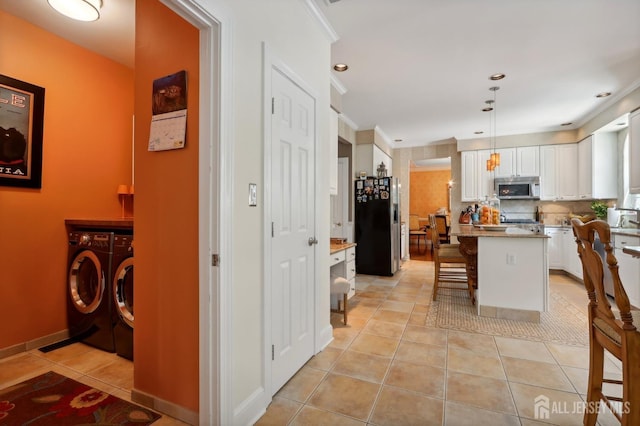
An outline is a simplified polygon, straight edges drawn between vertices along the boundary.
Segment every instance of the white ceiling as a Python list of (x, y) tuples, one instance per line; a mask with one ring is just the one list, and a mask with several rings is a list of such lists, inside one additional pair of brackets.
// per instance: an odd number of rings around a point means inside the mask
[[(496, 96), (496, 135), (551, 131), (579, 127), (608, 105), (640, 86), (640, 0), (443, 0), (315, 0), (340, 38), (332, 47), (332, 61), (349, 63), (350, 69), (342, 74), (331, 71), (345, 89), (342, 109), (346, 118), (360, 130), (378, 127), (390, 140), (403, 139), (393, 147), (426, 145), (451, 138), (464, 139), (476, 138), (475, 131), (491, 132), (489, 115), (480, 111), (494, 95), (488, 89), (495, 84), (501, 87)], [(49, 7), (46, 0), (0, 0), (0, 9), (133, 68), (134, 50), (135, 1), (131, 0), (103, 0), (102, 18), (94, 23), (76, 22), (58, 14)], [(488, 80), (490, 74), (505, 72), (508, 77), (496, 83)], [(610, 98), (598, 99), (593, 95), (605, 91), (613, 92)], [(574, 122), (571, 127), (560, 127), (563, 122)]]
[[(488, 88), (496, 84), (501, 88), (496, 94), (496, 134), (503, 135), (550, 131), (579, 127), (604, 107), (640, 85), (640, 0), (340, 0), (334, 3), (323, 0), (315, 0), (340, 38), (332, 47), (332, 63), (347, 63), (350, 68), (346, 72), (334, 74), (346, 89), (342, 108), (347, 117), (361, 129), (370, 129), (377, 125), (390, 140), (401, 139), (394, 147), (423, 145), (451, 138), (476, 139), (475, 130), (490, 134), (490, 116), (480, 110), (493, 95)], [(487, 77), (498, 72), (508, 74), (504, 81), (492, 82)], [(614, 93), (610, 98), (598, 99), (593, 95), (606, 91)], [(564, 122), (574, 122), (571, 127), (560, 127)]]

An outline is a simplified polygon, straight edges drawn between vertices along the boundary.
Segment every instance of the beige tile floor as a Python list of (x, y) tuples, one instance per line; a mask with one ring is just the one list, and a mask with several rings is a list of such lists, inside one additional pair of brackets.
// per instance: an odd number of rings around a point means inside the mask
[[(133, 384), (133, 375), (134, 363), (116, 355), (102, 351), (81, 343), (76, 343), (45, 353), (36, 349), (9, 357), (0, 360), (0, 389), (5, 388), (49, 371), (53, 371), (80, 382), (109, 393), (124, 400), (131, 401), (131, 391)], [(153, 426), (174, 426), (187, 424), (163, 414), (160, 419), (155, 422)]]
[[(258, 425), (452, 425), (505, 425), (582, 424), (581, 414), (554, 414), (544, 423), (534, 420), (533, 399), (544, 394), (559, 407), (583, 400), (587, 381), (588, 352), (586, 348), (425, 327), (424, 322), (431, 299), (433, 262), (409, 261), (395, 277), (357, 276), (357, 295), (350, 301), (349, 326), (343, 327), (341, 314), (332, 314), (334, 340), (328, 347), (308, 362), (275, 396), (266, 414), (259, 420)], [(34, 350), (0, 360), (0, 389), (49, 371), (54, 371), (129, 401), (133, 380), (133, 363), (120, 357), (78, 343), (46, 353)], [(586, 312), (586, 295), (582, 286), (564, 275), (551, 275), (551, 288)], [(179, 421), (164, 415), (153, 426), (185, 425)], [(619, 376), (619, 366), (610, 359), (606, 366), (611, 377)], [(602, 425), (617, 424), (610, 415), (601, 420)]]
[[(588, 374), (588, 348), (426, 327), (424, 323), (432, 295), (433, 263), (413, 260), (404, 264), (401, 271), (393, 277), (356, 276), (357, 293), (351, 300), (348, 327), (343, 326), (341, 314), (331, 314), (335, 337), (330, 345), (309, 361), (275, 396), (265, 415), (258, 421), (256, 425), (479, 425), (582, 425), (582, 414), (578, 411), (585, 394)], [(586, 313), (587, 298), (583, 286), (567, 276), (551, 274), (551, 288)], [(534, 399), (540, 395), (549, 397), (552, 410), (549, 420), (535, 420)], [(606, 368), (610, 377), (620, 377), (619, 363), (608, 358)], [(610, 413), (599, 418), (601, 425), (618, 424)]]

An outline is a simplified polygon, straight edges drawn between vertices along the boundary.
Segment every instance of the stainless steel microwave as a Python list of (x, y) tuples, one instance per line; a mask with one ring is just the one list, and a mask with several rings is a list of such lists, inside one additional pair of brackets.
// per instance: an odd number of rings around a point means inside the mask
[(495, 178), (495, 190), (498, 198), (507, 200), (510, 199), (540, 199), (540, 180), (538, 176), (534, 176), (532, 177), (521, 177), (499, 178)]

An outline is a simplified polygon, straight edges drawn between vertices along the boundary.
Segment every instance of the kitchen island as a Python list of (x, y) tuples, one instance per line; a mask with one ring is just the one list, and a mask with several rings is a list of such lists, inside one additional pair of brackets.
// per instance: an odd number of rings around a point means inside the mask
[(540, 322), (540, 313), (548, 310), (548, 301), (549, 285), (547, 245), (548, 236), (515, 227), (493, 228), (458, 224), (450, 235), (457, 237), (460, 244), (460, 251), (467, 260), (467, 277), (477, 289), (476, 294), (478, 314), (482, 316), (536, 322)]

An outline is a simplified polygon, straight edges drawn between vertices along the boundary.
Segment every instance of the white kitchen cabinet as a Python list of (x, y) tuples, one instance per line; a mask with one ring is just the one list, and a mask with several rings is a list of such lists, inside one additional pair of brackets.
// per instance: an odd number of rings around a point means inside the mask
[(617, 178), (618, 174), (617, 141), (617, 137), (615, 133), (598, 133), (589, 136), (578, 143), (578, 189), (579, 199), (583, 200), (596, 199), (612, 199), (617, 198)]
[(463, 151), (461, 154), (461, 201), (474, 201), (478, 200), (478, 187), (477, 183), (478, 173), (478, 151)]
[(582, 264), (577, 251), (577, 242), (576, 244), (572, 228), (563, 228), (563, 241), (564, 263), (564, 270), (576, 277), (582, 280), (583, 278), (583, 273)]
[(530, 146), (528, 147), (518, 147), (516, 150), (516, 169), (518, 176), (540, 176), (540, 150), (539, 146)]
[(496, 153), (500, 154), (500, 165), (495, 168), (495, 177), (497, 178), (517, 176), (516, 165), (516, 148), (502, 148), (500, 149), (496, 149)]
[(557, 150), (558, 160), (557, 164), (558, 170), (557, 175), (558, 179), (557, 183), (558, 191), (558, 199), (563, 201), (578, 200), (578, 184), (577, 161), (577, 144), (573, 143), (571, 144), (558, 145)]
[(351, 247), (346, 250), (345, 261), (345, 278), (349, 281), (350, 285), (350, 289), (348, 295), (348, 299), (355, 295), (355, 281), (356, 271), (355, 262), (356, 254), (355, 247)]
[(613, 236), (615, 249), (614, 254), (618, 262), (618, 272), (623, 286), (632, 305), (636, 307), (640, 307), (640, 261), (637, 259), (623, 252), (622, 248), (626, 246), (640, 246), (640, 237), (615, 234)]
[(577, 144), (571, 142), (570, 144), (550, 145), (540, 146), (540, 169), (541, 191), (540, 198), (543, 200), (566, 201), (578, 200), (578, 160), (577, 156), (578, 152)]
[(329, 121), (329, 142), (328, 140), (329, 148), (329, 189), (330, 195), (338, 195), (338, 120), (338, 114), (334, 109), (330, 108)]
[(355, 162), (356, 172), (358, 174), (362, 171), (366, 172), (367, 176), (377, 176), (377, 169), (382, 161), (384, 163), (387, 171), (387, 176), (392, 176), (392, 158), (374, 144), (358, 144), (356, 147), (356, 158)]
[(483, 200), (493, 195), (495, 191), (493, 172), (487, 170), (486, 164), (489, 159), (491, 154), (491, 150), (478, 150), (478, 176), (477, 180), (478, 184), (478, 200)]
[(539, 146), (530, 146), (528, 147), (504, 148), (495, 150), (500, 154), (500, 166), (496, 167), (496, 172), (495, 177), (530, 176), (539, 176), (540, 172)]
[(381, 149), (375, 145), (373, 147), (373, 176), (377, 176), (377, 170), (381, 163), (384, 163), (387, 171), (387, 176), (392, 176), (392, 158), (388, 155)]
[[(356, 273), (355, 262), (356, 256), (355, 245), (346, 249), (340, 250), (330, 255), (330, 277), (342, 277), (348, 280), (350, 284), (350, 289), (347, 297), (350, 298), (355, 294), (355, 277)], [(331, 297), (331, 309), (337, 309), (342, 300), (342, 295), (332, 294)]]
[(557, 176), (557, 168), (556, 164), (557, 162), (555, 146), (551, 145), (540, 147), (540, 198), (543, 200), (555, 200), (557, 197), (557, 190), (556, 186)]
[(545, 230), (545, 235), (549, 236), (548, 245), (548, 265), (549, 269), (553, 269), (564, 270), (564, 241), (563, 237), (565, 232), (563, 228), (551, 228), (547, 227)]
[(635, 194), (640, 194), (640, 109), (631, 113), (629, 117), (629, 192)]
[(461, 201), (473, 202), (484, 199), (491, 196), (495, 192), (492, 173), (486, 170), (486, 163), (490, 156), (491, 150), (478, 150), (476, 151), (465, 151), (461, 152)]

